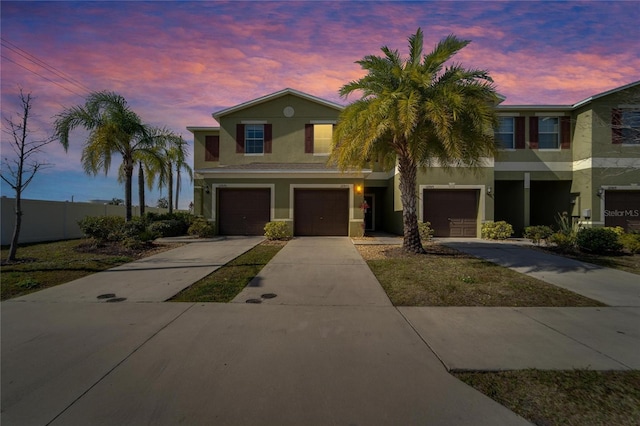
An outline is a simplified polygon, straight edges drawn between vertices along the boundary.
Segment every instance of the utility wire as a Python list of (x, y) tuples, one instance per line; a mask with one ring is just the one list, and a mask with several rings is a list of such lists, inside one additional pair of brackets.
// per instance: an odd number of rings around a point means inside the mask
[[(2, 46), (6, 48), (37, 66), (41, 67), (74, 86), (84, 92), (90, 93), (91, 89), (81, 83), (69, 75), (33, 55), (4, 38), (0, 38), (2, 41)], [(53, 81), (30, 69), (21, 65), (15, 61), (3, 56), (6, 59), (39, 76), (53, 82)], [(77, 94), (77, 92), (71, 92)], [(65, 89), (70, 91), (69, 89)]]
[(50, 79), (30, 69), (9, 58), (4, 55), (0, 55), (3, 59), (7, 60), (32, 73), (60, 87), (61, 88), (66, 90), (80, 97), (85, 97), (85, 96), (74, 91), (53, 80)]

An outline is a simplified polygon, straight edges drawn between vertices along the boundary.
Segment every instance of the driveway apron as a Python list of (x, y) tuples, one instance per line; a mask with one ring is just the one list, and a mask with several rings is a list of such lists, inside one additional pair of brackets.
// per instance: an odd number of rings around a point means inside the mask
[(286, 305), (347, 306), (392, 306), (386, 294), (364, 260), (347, 237), (299, 237), (290, 241), (233, 301), (237, 303), (256, 302)]

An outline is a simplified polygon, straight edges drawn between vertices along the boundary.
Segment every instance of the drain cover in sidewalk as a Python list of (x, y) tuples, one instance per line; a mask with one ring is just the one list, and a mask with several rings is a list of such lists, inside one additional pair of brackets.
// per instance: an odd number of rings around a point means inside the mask
[(114, 303), (115, 302), (121, 302), (126, 300), (127, 299), (122, 297), (119, 297), (115, 298), (110, 298), (105, 301), (106, 302)]
[(272, 299), (276, 297), (277, 297), (277, 295), (273, 293), (265, 293), (267, 294), (263, 294), (260, 296), (264, 299)]
[(117, 296), (113, 293), (108, 293), (106, 294), (102, 294), (98, 296), (97, 295), (97, 299), (109, 299), (114, 298)]
[(248, 299), (247, 298), (246, 303), (258, 304), (262, 303), (262, 300), (260, 299)]

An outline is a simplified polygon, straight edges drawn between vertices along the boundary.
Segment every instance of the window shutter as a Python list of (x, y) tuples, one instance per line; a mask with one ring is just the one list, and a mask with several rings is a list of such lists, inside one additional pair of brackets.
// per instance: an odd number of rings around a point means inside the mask
[(534, 116), (530, 117), (530, 128), (529, 137), (530, 135), (529, 148), (532, 149), (538, 149), (538, 140), (539, 142), (538, 133), (538, 117)]
[(312, 124), (305, 124), (305, 153), (313, 153), (314, 151), (314, 146), (313, 142), (314, 136), (314, 125)]
[(570, 149), (571, 146), (570, 127), (571, 124), (570, 117), (560, 117), (560, 128), (561, 136), (560, 134), (561, 141), (560, 146), (561, 144), (561, 149)]
[(525, 117), (519, 117), (514, 117), (515, 123), (515, 149), (525, 149)]
[(265, 124), (264, 127), (264, 153), (272, 153), (272, 124)]
[(205, 136), (205, 161), (219, 161), (219, 136)]
[(245, 147), (244, 140), (245, 134), (244, 130), (245, 128), (244, 124), (237, 124), (236, 129), (236, 153), (244, 153), (245, 151)]
[(623, 144), (622, 125), (622, 110), (613, 108), (612, 111), (611, 127), (612, 131), (612, 144)]

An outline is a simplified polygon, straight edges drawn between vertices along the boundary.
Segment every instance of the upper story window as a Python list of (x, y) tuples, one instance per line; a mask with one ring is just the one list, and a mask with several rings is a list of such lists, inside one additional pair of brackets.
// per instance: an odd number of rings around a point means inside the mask
[(205, 161), (219, 161), (219, 135), (211, 136), (207, 135), (205, 138)]
[(559, 119), (556, 117), (540, 117), (538, 125), (538, 149), (559, 149)]
[(258, 125), (253, 124), (249, 125), (245, 125), (245, 154), (264, 154), (264, 125)]
[(640, 109), (613, 109), (612, 124), (613, 143), (624, 144), (640, 144)]
[(271, 153), (272, 145), (272, 124), (246, 124), (242, 123), (237, 125), (236, 132), (236, 153), (243, 153), (249, 155), (258, 155)]
[(312, 153), (315, 155), (330, 155), (333, 131), (333, 124), (329, 123), (322, 123), (320, 124), (305, 124), (305, 153)]
[(496, 142), (500, 148), (505, 149), (515, 149), (515, 134), (514, 117), (499, 117), (499, 124), (494, 135)]

